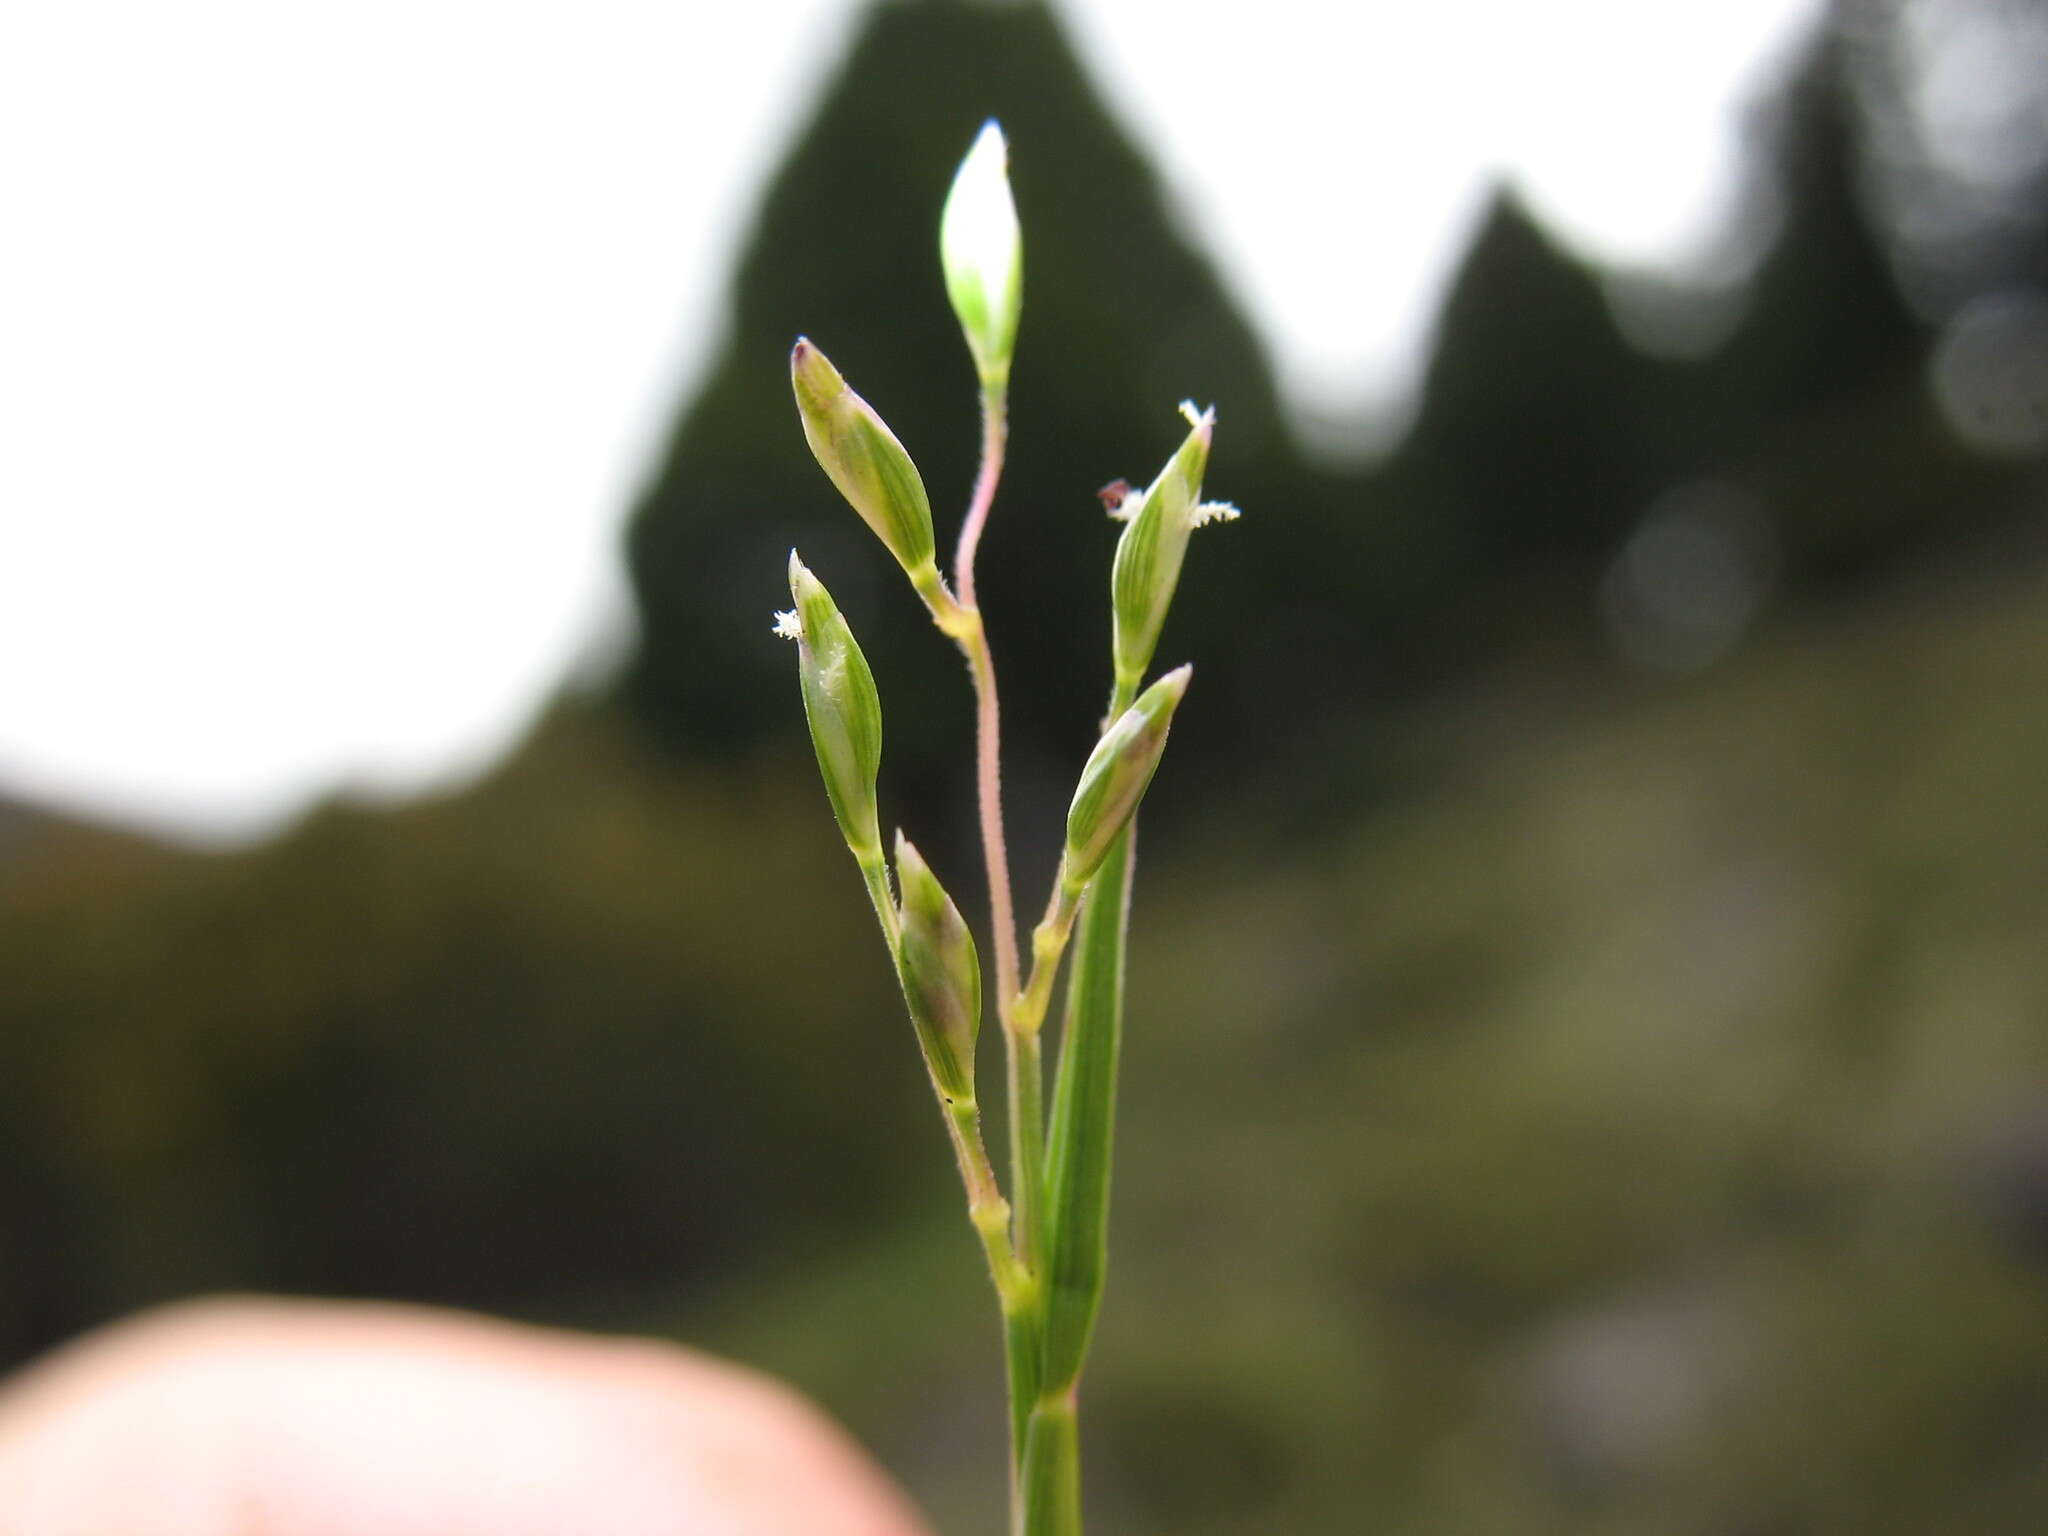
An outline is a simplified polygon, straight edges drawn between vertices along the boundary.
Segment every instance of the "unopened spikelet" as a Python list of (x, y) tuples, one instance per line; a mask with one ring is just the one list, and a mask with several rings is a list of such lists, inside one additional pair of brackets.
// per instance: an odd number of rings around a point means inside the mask
[(1022, 265), (1021, 232), (1007, 175), (1008, 146), (997, 122), (986, 122), (959, 168), (942, 211), (940, 235), (941, 258), (947, 290), (985, 389), (1006, 391), (1021, 309)]
[(847, 385), (845, 379), (818, 348), (800, 336), (791, 353), (792, 385), (806, 439), (826, 475), (912, 577), (935, 570), (935, 545), (931, 510), (925, 486), (907, 451), (871, 406)]
[(876, 789), (883, 733), (879, 698), (869, 665), (832, 597), (792, 550), (789, 565), (789, 579), (795, 610), (779, 617), (777, 631), (798, 641), (800, 681), (806, 716), (828, 797), (850, 850), (864, 863), (881, 858)]
[(899, 830), (895, 839), (896, 871), (900, 890), (901, 976), (913, 1023), (935, 1085), (950, 1101), (971, 1101), (974, 1097), (973, 1069), (976, 1038), (981, 1012), (981, 981), (977, 954), (970, 930), (955, 905), (917, 851)]
[(1078, 894), (1099, 867), (1118, 834), (1130, 822), (1160, 762), (1173, 715), (1187, 687), (1193, 669), (1186, 664), (1160, 678), (1105, 732), (1084, 766), (1070, 809), (1061, 878), (1070, 893)]
[(1191, 403), (1181, 407), (1191, 426), (1187, 438), (1143, 494), (1132, 497), (1112, 513), (1128, 520), (1116, 552), (1112, 576), (1114, 663), (1118, 679), (1133, 686), (1148, 668), (1176, 588), (1191, 531), (1209, 520), (1234, 520), (1236, 508), (1200, 501), (1214, 427), (1214, 408), (1197, 413)]

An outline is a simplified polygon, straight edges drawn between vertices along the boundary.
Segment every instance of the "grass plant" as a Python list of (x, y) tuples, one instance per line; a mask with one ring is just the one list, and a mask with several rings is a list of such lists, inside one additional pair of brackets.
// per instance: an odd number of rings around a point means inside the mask
[[(1026, 957), (1020, 950), (1007, 858), (1000, 766), (1000, 710), (994, 661), (975, 590), (975, 556), (1000, 483), (1008, 441), (1008, 385), (1022, 301), (1022, 244), (1000, 128), (985, 125), (957, 172), (940, 220), (944, 281), (978, 375), (982, 452), (948, 582), (938, 568), (930, 500), (909, 452), (817, 347), (800, 337), (791, 355), (792, 383), (805, 436), (825, 473), (893, 555), (936, 625), (965, 655), (976, 699), (976, 784), (994, 963), (994, 1006), (1005, 1046), (1010, 1169), (1006, 1193), (984, 1145), (974, 1054), (985, 1000), (979, 951), (957, 904), (901, 830), (885, 856), (877, 797), (883, 717), (873, 672), (828, 590), (792, 550), (788, 571), (794, 608), (777, 616), (777, 631), (798, 642), (802, 699), (828, 798), (871, 899), (942, 1114), (1001, 1309), (1010, 1407), (1011, 1530), (1019, 1536), (1077, 1536), (1081, 1528), (1078, 1428), (1079, 1386), (1105, 1281), (1110, 1177), (1137, 808), (1156, 770), (1192, 671), (1185, 665), (1146, 683), (1192, 529), (1236, 510), (1200, 499), (1215, 415), (1184, 404), (1187, 438), (1145, 490), (1104, 493), (1123, 525), (1111, 574), (1111, 691), (1100, 739), (1079, 773), (1057, 872)], [(1049, 1113), (1043, 1035), (1067, 950), (1072, 949)]]

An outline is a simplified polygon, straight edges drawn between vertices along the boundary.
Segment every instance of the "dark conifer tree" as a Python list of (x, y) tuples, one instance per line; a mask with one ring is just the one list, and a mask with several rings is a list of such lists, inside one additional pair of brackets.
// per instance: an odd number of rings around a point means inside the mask
[(985, 117), (1004, 122), (1026, 235), (1024, 315), (1013, 382), (1011, 459), (978, 567), (1002, 674), (1006, 738), (1028, 806), (1034, 773), (1052, 789), (1085, 754), (1107, 686), (1107, 563), (1115, 535), (1094, 492), (1117, 476), (1143, 483), (1185, 432), (1173, 407), (1186, 396), (1221, 408), (1211, 490), (1250, 509), (1243, 523), (1203, 537), (1201, 580), (1187, 582), (1175, 628), (1202, 637), (1199, 666), (1215, 720), (1244, 719), (1220, 692), (1260, 693), (1253, 671), (1273, 661), (1259, 640), (1289, 608), (1288, 572), (1305, 568), (1291, 600), (1309, 601), (1331, 549), (1302, 558), (1333, 499), (1310, 480), (1284, 428), (1266, 359), (1210, 266), (1178, 233), (1159, 180), (1112, 115), (1046, 4), (889, 0), (867, 13), (840, 73), (767, 192), (738, 273), (729, 333), (641, 498), (631, 524), (628, 555), (643, 628), (624, 686), (637, 714), (692, 753), (731, 751), (790, 731), (791, 660), (769, 631), (770, 610), (788, 605), (783, 570), (792, 543), (831, 586), (884, 679), (885, 773), (900, 792), (964, 804), (950, 769), (971, 708), (956, 657), (806, 452), (789, 392), (787, 354), (798, 332), (808, 333), (887, 420), (915, 458), (931, 491), (946, 565), (979, 446), (973, 371), (938, 279), (936, 215), (955, 166)]
[(1660, 367), (1634, 350), (1618, 330), (1594, 268), (1557, 245), (1511, 191), (1497, 193), (1452, 283), (1438, 321), (1417, 420), (1392, 469), (1403, 517), (1415, 521), (1419, 579), (1448, 592), (1501, 578), (1580, 578), (1607, 552), (1656, 488), (1664, 467), (1653, 459), (1647, 410), (1662, 380)]

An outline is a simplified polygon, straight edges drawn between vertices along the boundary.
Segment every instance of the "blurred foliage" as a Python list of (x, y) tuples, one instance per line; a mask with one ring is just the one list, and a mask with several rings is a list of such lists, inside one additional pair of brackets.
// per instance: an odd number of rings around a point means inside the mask
[(273, 845), (233, 857), (44, 863), (0, 889), (11, 1025), (0, 1037), (0, 1119), (9, 1137), (1, 1206), (12, 1262), (0, 1284), (0, 1334), (15, 1353), (42, 1333), (159, 1295), (218, 1285), (382, 1291), (519, 1308), (598, 1302), (622, 1283), (703, 1272), (747, 1245), (885, 1222), (895, 1193), (924, 1158), (921, 1072), (896, 1047), (888, 979), (862, 906), (820, 899), (841, 889), (844, 856), (803, 763), (729, 779), (655, 759), (606, 715), (562, 705), (513, 762), (472, 792), (395, 808), (331, 806)]
[(995, 1325), (916, 1055), (810, 764), (787, 649), (767, 633), (791, 542), (832, 584), (877, 665), (889, 727), (887, 802), (957, 888), (974, 867), (964, 794), (970, 700), (952, 659), (801, 448), (783, 361), (799, 329), (823, 345), (916, 453), (941, 508), (964, 498), (975, 439), (969, 367), (939, 293), (931, 224), (954, 159), (989, 112), (1008, 124), (1029, 244), (1015, 462), (984, 552), (1027, 890), (1092, 729), (1107, 633), (1100, 483), (1149, 475), (1178, 438), (1181, 394), (1222, 404), (1212, 488), (1249, 514), (1199, 543), (1164, 659), (1193, 649), (1201, 680), (1147, 811), (1114, 1275), (1088, 1400), (1090, 1494), (1102, 1530), (1770, 1535), (1809, 1531), (2035, 1531), (2048, 1511), (2048, 796), (2048, 580), (2042, 451), (1973, 452), (1927, 382), (1953, 317), (2029, 273), (2025, 177), (1988, 256), (1949, 232), (1939, 306), (1894, 281), (1932, 258), (1876, 187), (1911, 159), (1910, 88), (1885, 72), (1898, 6), (1847, 6), (1759, 118), (1754, 171), (1766, 231), (1739, 301), (1662, 282), (1657, 303), (1728, 315), (1705, 343), (1645, 352), (1624, 320), (1643, 279), (1585, 262), (1504, 190), (1450, 283), (1413, 429), (1384, 460), (1344, 469), (1306, 459), (1291, 440), (1257, 344), (1041, 4), (879, 4), (761, 207), (721, 355), (640, 497), (628, 543), (643, 639), (613, 694), (560, 700), (513, 759), (472, 787), (408, 805), (331, 804), (267, 847), (206, 857), (0, 807), (0, 1355), (13, 1359), (103, 1315), (217, 1286), (405, 1294), (564, 1321), (678, 1330), (791, 1375), (853, 1421), (950, 1528), (983, 1527), (1002, 1473)]

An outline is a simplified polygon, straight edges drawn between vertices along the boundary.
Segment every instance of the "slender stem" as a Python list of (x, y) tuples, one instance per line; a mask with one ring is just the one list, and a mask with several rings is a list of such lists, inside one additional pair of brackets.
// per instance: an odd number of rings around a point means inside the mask
[(977, 609), (974, 624), (959, 641), (968, 658), (977, 700), (977, 788), (980, 828), (988, 879), (996, 961), (997, 1000), (1001, 1009), (1017, 990), (1019, 969), (1016, 929), (1003, 822), (1000, 773), (1000, 710), (992, 656)]
[[(1008, 1307), (1012, 1298), (1024, 1294), (1026, 1287), (1007, 1233), (1010, 1210), (1002, 1196), (985, 1148), (976, 1101), (948, 1096), (934, 1081), (968, 1197), (968, 1215), (982, 1242), (997, 1291)], [(856, 853), (863, 878), (901, 984), (908, 988), (902, 969), (900, 921), (883, 856), (878, 849)]]
[(1114, 684), (1111, 701), (1102, 723), (1104, 731), (1135, 704), (1142, 676), (1119, 673)]
[(1058, 968), (1072, 932), (1081, 894), (1066, 883), (1064, 862), (1057, 872), (1047, 912), (1033, 933), (1033, 960), (1029, 978), (1018, 996), (1013, 1009), (1019, 1028), (1031, 1033), (1037, 1033), (1045, 1017)]
[[(1018, 970), (1016, 934), (1001, 808), (1000, 773), (1000, 715), (994, 666), (984, 630), (978, 622), (959, 640), (968, 656), (977, 697), (977, 785), (981, 831), (988, 874), (995, 941), (999, 1007), (1016, 991)], [(1007, 403), (1004, 391), (984, 388), (982, 395), (982, 435), (981, 460), (956, 551), (954, 581), (959, 607), (978, 613), (974, 562), (1003, 468), (1007, 441)]]
[(894, 965), (900, 953), (900, 918), (890, 886), (886, 862), (879, 849), (856, 850), (856, 856), (868, 894)]
[(969, 661), (977, 702), (977, 796), (995, 950), (997, 1007), (1005, 1032), (1017, 1257), (1029, 1274), (1039, 1271), (1043, 1162), (1042, 1070), (1036, 1040), (1018, 1028), (1014, 1004), (1019, 988), (1019, 956), (1001, 801), (999, 697), (993, 659), (976, 600), (975, 558), (1001, 476), (1007, 444), (1007, 405), (1004, 391), (985, 387), (982, 392), (982, 448), (980, 465), (961, 532), (954, 568), (955, 611), (949, 614), (934, 606), (935, 617), (959, 642)]
[(984, 387), (981, 396), (983, 436), (980, 466), (956, 550), (954, 570), (960, 603), (968, 607), (976, 607), (974, 572), (976, 554), (1003, 467), (1007, 437), (1007, 408), (1006, 389)]
[(980, 464), (955, 556), (954, 583), (957, 599), (948, 598), (935, 574), (918, 585), (942, 630), (955, 638), (968, 659), (976, 697), (977, 797), (994, 941), (997, 1009), (1004, 1030), (1015, 1225), (1011, 1241), (1017, 1283), (1001, 1289), (1012, 1413), (1012, 1527), (1022, 1532), (1032, 1500), (1024, 1481), (1025, 1437), (1030, 1405), (1038, 1399), (1043, 1332), (1043, 1244), (1044, 1132), (1043, 1071), (1037, 1030), (1019, 1028), (1019, 954), (1001, 801), (999, 696), (994, 666), (976, 596), (975, 559), (1001, 475), (1007, 445), (1007, 401), (1002, 388), (982, 390), (982, 444)]
[(985, 1148), (980, 1127), (978, 1103), (971, 1100), (945, 1100), (948, 1128), (968, 1193), (970, 1220), (982, 1242), (994, 1284), (1005, 1305), (1025, 1292), (1027, 1283), (1011, 1249), (1008, 1230), (1011, 1209), (1001, 1194)]

